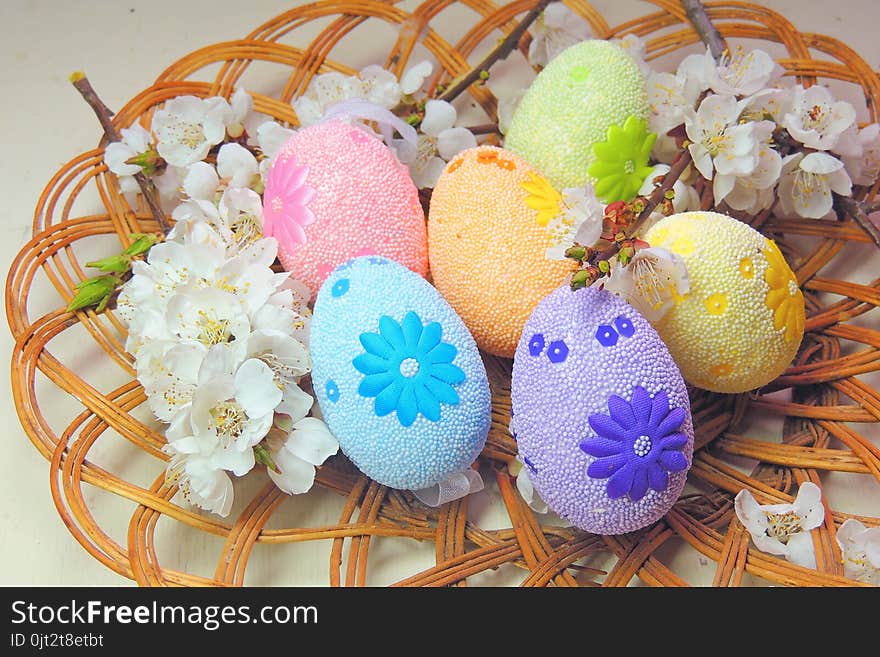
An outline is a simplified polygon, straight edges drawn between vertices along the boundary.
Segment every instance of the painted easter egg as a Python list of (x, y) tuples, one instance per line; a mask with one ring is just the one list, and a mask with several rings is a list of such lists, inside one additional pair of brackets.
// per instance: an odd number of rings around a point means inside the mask
[(657, 330), (668, 346), (687, 381), (698, 387), (718, 392), (733, 393), (748, 391), (766, 384), (781, 374), (796, 355), (803, 336), (805, 319), (804, 297), (793, 273), (776, 244), (746, 224), (728, 216), (712, 212), (686, 212), (664, 218), (649, 229), (644, 238), (652, 245), (665, 248), (681, 257), (687, 267), (690, 280), (690, 293), (677, 298), (668, 313), (656, 323)]
[(317, 294), (311, 328), (312, 381), (323, 416), (344, 452), (363, 473), (380, 483), (398, 489), (425, 489), (470, 466), (483, 448), (490, 424), (491, 398), (486, 372), (473, 338), (455, 312), (426, 280), (399, 264), (385, 258), (368, 256), (354, 259), (334, 269)]
[(382, 141), (361, 128), (332, 120), (312, 125), (296, 132), (279, 151), (268, 172), (264, 197), (264, 235), (275, 237), (279, 243), (279, 259), (286, 270), (309, 287), (313, 295), (331, 271), (338, 265), (360, 255), (379, 255), (391, 258), (423, 276), (427, 273), (427, 246), (424, 213), (408, 170)]
[(550, 240), (547, 228), (551, 215), (559, 212), (559, 195), (541, 176), (520, 157), (494, 146), (481, 146), (465, 151), (450, 161), (433, 190), (428, 221), (429, 251), (433, 282), (468, 327), (481, 349), (505, 357), (512, 357), (525, 322), (540, 300), (559, 285), (574, 268), (570, 262), (547, 259), (546, 253)]
[(565, 284), (542, 301), (527, 322), (514, 359), (512, 375), (512, 428), (522, 462), (536, 491), (552, 510), (581, 529), (600, 534), (615, 534), (633, 531), (655, 522), (665, 514), (681, 494), (693, 453), (693, 428), (686, 385), (667, 348), (651, 325), (627, 303), (604, 290), (587, 287), (574, 292)]
[[(629, 117), (638, 122), (647, 121), (648, 111), (647, 93), (644, 77), (634, 59), (619, 45), (606, 40), (592, 39), (572, 45), (554, 58), (532, 83), (513, 115), (504, 144), (506, 148), (520, 155), (541, 172), (558, 189), (577, 187), (595, 179), (588, 172), (597, 160), (593, 145), (607, 141), (612, 126), (622, 131)], [(643, 159), (634, 146), (634, 157), (621, 160), (621, 179), (636, 173), (642, 159), (646, 162), (651, 149), (649, 145)], [(618, 136), (626, 142), (626, 135), (622, 133)], [(619, 199), (604, 198), (606, 202)]]

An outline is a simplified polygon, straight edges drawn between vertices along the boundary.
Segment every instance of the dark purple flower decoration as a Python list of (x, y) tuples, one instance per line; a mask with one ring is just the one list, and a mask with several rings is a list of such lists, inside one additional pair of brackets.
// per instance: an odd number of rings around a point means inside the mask
[(616, 499), (628, 494), (632, 501), (642, 500), (649, 487), (661, 493), (667, 486), (669, 479), (668, 473), (685, 470), (688, 466), (687, 459), (682, 452), (689, 438), (681, 429), (687, 413), (681, 408), (670, 408), (667, 394), (661, 390), (652, 398), (642, 386), (636, 386), (630, 403), (615, 394), (608, 399), (609, 415), (594, 414), (589, 417), (589, 424), (597, 435), (580, 443), (580, 449), (597, 459), (589, 465), (588, 476), (598, 479), (609, 479), (606, 489), (609, 498)]

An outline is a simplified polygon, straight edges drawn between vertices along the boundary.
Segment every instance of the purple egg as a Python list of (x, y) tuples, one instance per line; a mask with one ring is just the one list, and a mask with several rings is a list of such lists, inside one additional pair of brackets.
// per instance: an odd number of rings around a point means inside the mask
[(630, 305), (606, 291), (588, 287), (574, 292), (566, 284), (543, 299), (527, 322), (515, 353), (512, 376), (512, 427), (522, 461), (537, 492), (553, 511), (579, 528), (598, 534), (619, 534), (643, 528), (661, 518), (681, 495), (693, 454), (693, 427), (686, 385), (665, 344), (648, 322)]

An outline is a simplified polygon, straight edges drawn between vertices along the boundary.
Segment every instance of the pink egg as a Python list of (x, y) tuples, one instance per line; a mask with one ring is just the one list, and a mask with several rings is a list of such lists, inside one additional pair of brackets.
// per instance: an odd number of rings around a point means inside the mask
[(378, 255), (392, 259), (425, 277), (428, 269), (427, 242), (424, 213), (408, 170), (382, 141), (360, 128), (337, 121), (326, 121), (297, 131), (280, 150), (268, 172), (264, 197), (264, 235), (275, 237), (279, 243), (279, 259), (286, 270), (309, 287), (313, 296), (327, 276), (337, 266), (357, 256)]

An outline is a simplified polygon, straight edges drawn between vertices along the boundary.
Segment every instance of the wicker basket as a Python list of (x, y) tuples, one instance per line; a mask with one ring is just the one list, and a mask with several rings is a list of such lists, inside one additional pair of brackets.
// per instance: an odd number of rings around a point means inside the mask
[[(693, 547), (717, 586), (748, 584), (760, 580), (789, 585), (856, 585), (844, 577), (834, 530), (852, 516), (869, 526), (880, 526), (880, 517), (857, 516), (828, 507), (825, 524), (814, 532), (818, 569), (808, 570), (756, 550), (733, 512), (733, 496), (745, 487), (762, 502), (785, 502), (799, 483), (834, 478), (839, 485), (858, 477), (880, 478), (880, 448), (858, 430), (880, 420), (880, 394), (867, 382), (880, 368), (880, 330), (858, 320), (880, 303), (880, 278), (864, 285), (833, 277), (850, 245), (869, 241), (853, 222), (768, 220), (759, 227), (785, 247), (807, 299), (807, 334), (795, 363), (775, 382), (756, 394), (720, 395), (691, 389), (697, 444), (687, 492), (662, 521), (642, 531), (622, 536), (597, 536), (550, 524), (524, 505), (506, 468), (517, 450), (508, 432), (510, 362), (486, 357), (494, 391), (493, 424), (480, 464), (503, 513), (495, 529), (482, 528), (468, 516), (468, 498), (430, 510), (405, 492), (389, 490), (363, 477), (340, 454), (319, 470), (316, 491), (291, 499), (259, 473), (252, 473), (250, 485), (237, 486), (237, 503), (229, 523), (172, 502), (176, 489), (165, 484), (162, 428), (152, 421), (124, 345), (124, 325), (111, 313), (65, 312), (75, 284), (87, 276), (81, 256), (93, 241), (157, 229), (145, 207), (129, 208), (102, 162), (103, 144), (66, 164), (49, 183), (36, 206), (32, 237), (12, 264), (6, 289), (8, 320), (16, 340), (11, 380), (20, 420), (34, 445), (50, 463), (52, 496), (67, 528), (97, 561), (142, 585), (242, 585), (253, 549), (278, 551), (303, 542), (321, 542), (329, 554), (329, 585), (365, 585), (373, 556), (394, 536), (398, 550), (415, 550), (434, 543), (433, 565), (419, 566), (398, 585), (454, 585), (498, 583), (484, 573), (499, 568), (524, 585), (686, 585), (670, 545)], [(355, 0), (302, 5), (265, 23), (242, 39), (200, 49), (177, 62), (115, 115), (118, 128), (149, 118), (156, 107), (178, 94), (229, 95), (255, 61), (274, 63), (276, 95), (255, 94), (255, 108), (282, 121), (297, 122), (289, 101), (305, 89), (313, 75), (324, 70), (354, 71), (330, 58), (337, 42), (366, 23), (385, 23), (399, 34), (384, 65), (400, 75), (417, 45), (428, 49), (444, 69), (438, 83), (469, 69), (468, 58), (511, 30), (535, 0), (520, 0), (498, 7), (490, 0), (462, 0), (472, 23), (457, 43), (449, 43), (430, 27), (433, 17), (455, 4), (452, 0), (427, 0), (409, 14), (391, 2)], [(786, 18), (759, 6), (737, 2), (708, 3), (708, 12), (724, 37), (760, 40), (775, 52), (788, 51), (779, 62), (806, 85), (821, 77), (860, 87), (874, 121), (877, 117), (880, 79), (856, 53), (836, 39), (798, 32)], [(586, 1), (570, 0), (567, 4), (586, 19), (600, 38), (636, 33), (646, 39), (650, 58), (674, 54), (699, 42), (678, 2), (655, 0), (649, 14), (613, 28)], [(182, 551), (208, 545), (212, 536), (219, 548), (215, 573), (187, 573), (160, 559), (157, 544), (178, 542)], [(339, 519), (327, 526), (302, 527), (288, 508), (326, 504)], [(70, 414), (42, 402), (40, 375), (79, 402)], [(101, 523), (108, 494), (133, 510), (126, 530)], [(746, 416), (776, 423), (781, 442), (747, 438)], [(73, 216), (74, 201), (86, 190), (96, 190), (104, 207), (97, 215)], [(85, 330), (92, 341), (74, 368), (63, 365), (62, 345), (82, 344)], [(493, 121), (496, 102), (486, 86), (475, 85), (468, 92)], [(28, 310), (37, 288), (49, 288), (52, 311), (35, 317)], [(212, 82), (194, 81), (198, 71), (220, 63)], [(95, 377), (118, 382), (110, 387), (91, 384)], [(868, 254), (877, 270), (880, 258), (873, 249)], [(318, 34), (305, 46), (300, 33)]]

